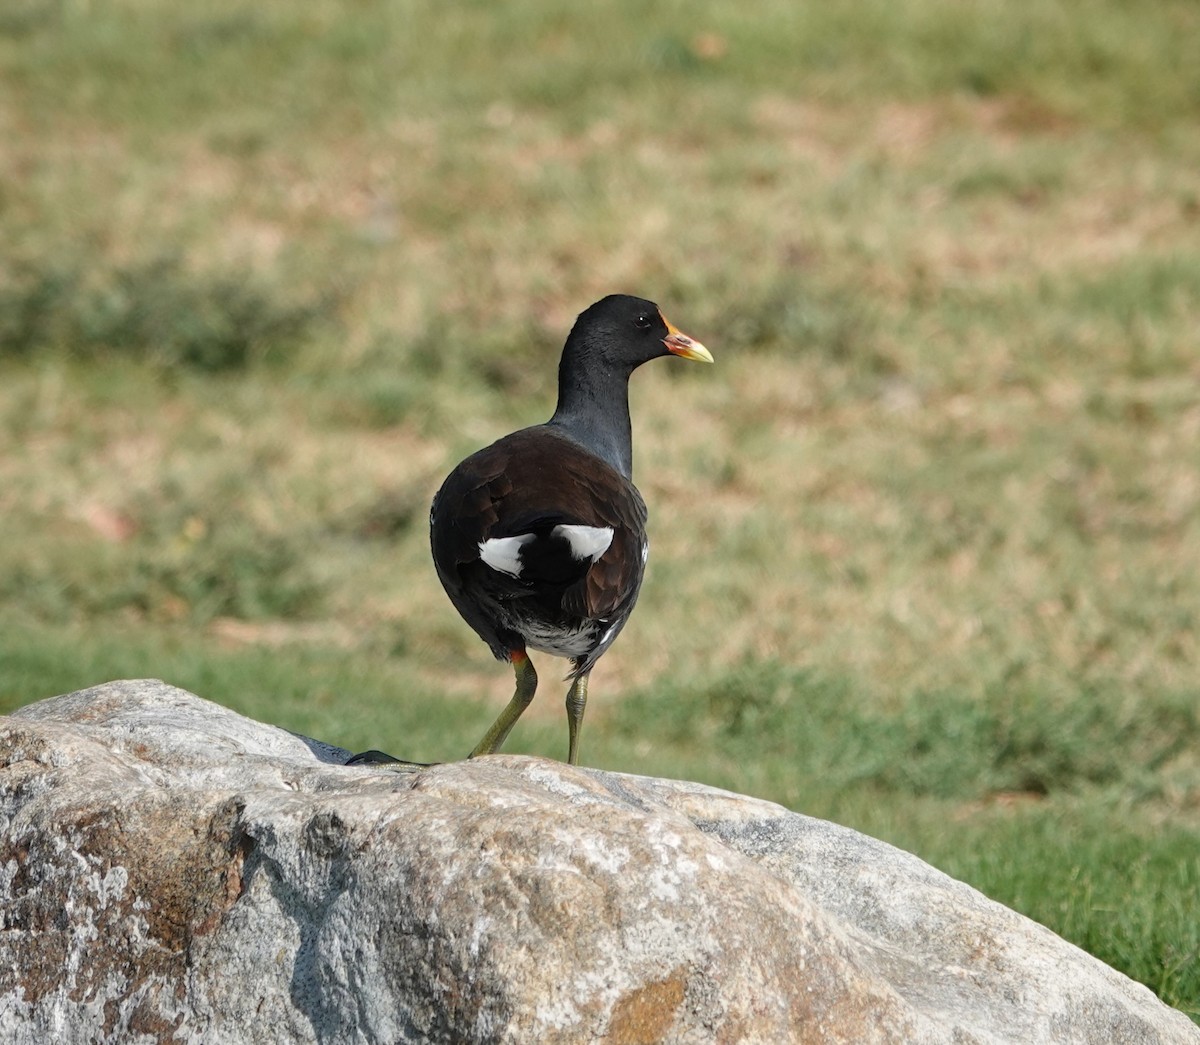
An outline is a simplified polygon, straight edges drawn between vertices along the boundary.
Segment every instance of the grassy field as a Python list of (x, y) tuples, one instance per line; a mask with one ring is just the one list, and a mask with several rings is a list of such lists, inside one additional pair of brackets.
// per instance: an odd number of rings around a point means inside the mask
[[(651, 509), (652, 558), (639, 612), (593, 676), (583, 762), (608, 768), (685, 777), (760, 795), (893, 841), (1055, 929), (1200, 1018), (1200, 101), (1200, 9), (1192, 1), (914, 2), (607, 4), (572, 12), (543, 0), (447, 5), (401, 0), (172, 4), (160, 0), (8, 0), (0, 23), (0, 709), (119, 676), (159, 676), (251, 715), (352, 748), (381, 747), (421, 761), (461, 757), (511, 694), (511, 677), (452, 611), (427, 558), (427, 505), (443, 474), (464, 453), (551, 412), (557, 354), (575, 313), (608, 291), (643, 293), (716, 354), (714, 369), (655, 363), (634, 378), (635, 474)], [(543, 690), (508, 749), (565, 757), (567, 729), (554, 665), (542, 659)]]

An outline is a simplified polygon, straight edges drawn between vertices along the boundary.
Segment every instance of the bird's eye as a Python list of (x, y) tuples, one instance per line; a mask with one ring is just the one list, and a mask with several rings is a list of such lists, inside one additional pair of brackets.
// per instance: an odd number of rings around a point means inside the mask
[(641, 330), (647, 330), (651, 328), (653, 324), (652, 318), (644, 314), (638, 316), (635, 320), (635, 325)]

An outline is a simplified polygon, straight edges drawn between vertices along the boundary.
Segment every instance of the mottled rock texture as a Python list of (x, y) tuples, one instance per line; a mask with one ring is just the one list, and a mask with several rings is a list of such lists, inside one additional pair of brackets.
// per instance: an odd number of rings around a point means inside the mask
[(405, 772), (340, 766), (346, 752), (250, 720), (159, 681), (117, 682), (31, 705), (0, 721), (0, 1042), (729, 1042), (1200, 1042), (1200, 1031), (1146, 990), (1037, 925), (889, 845), (771, 804), (693, 784), (617, 775), (524, 757), (499, 756)]

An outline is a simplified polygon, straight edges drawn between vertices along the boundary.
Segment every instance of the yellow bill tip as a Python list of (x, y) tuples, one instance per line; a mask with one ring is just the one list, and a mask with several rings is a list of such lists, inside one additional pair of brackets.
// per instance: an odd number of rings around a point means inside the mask
[(667, 337), (663, 339), (663, 343), (670, 353), (685, 359), (710, 363), (714, 362), (713, 356), (703, 344), (680, 331), (664, 317), (663, 319), (668, 331)]

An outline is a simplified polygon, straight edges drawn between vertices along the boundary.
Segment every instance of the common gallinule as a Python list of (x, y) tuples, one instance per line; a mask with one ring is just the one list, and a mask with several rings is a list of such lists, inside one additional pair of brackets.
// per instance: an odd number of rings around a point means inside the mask
[(434, 498), (431, 513), (431, 546), (438, 575), (456, 609), (499, 659), (512, 663), (517, 681), (514, 696), (471, 753), (471, 757), (497, 752), (534, 695), (538, 681), (527, 648), (572, 659), (566, 703), (569, 731), (569, 762), (576, 765), (589, 673), (625, 625), (638, 596), (647, 556), (646, 507), (631, 478), (632, 448), (627, 384), (635, 367), (666, 354), (712, 363), (709, 350), (671, 325), (653, 302), (625, 295), (610, 295), (581, 313), (566, 341), (559, 368), (557, 408), (548, 423), (522, 429), (469, 456), (452, 471)]

